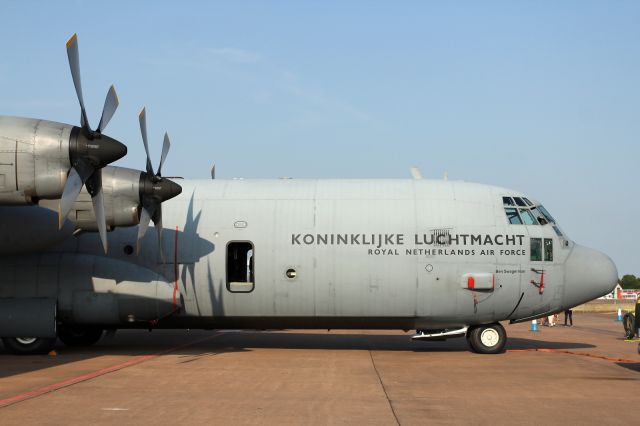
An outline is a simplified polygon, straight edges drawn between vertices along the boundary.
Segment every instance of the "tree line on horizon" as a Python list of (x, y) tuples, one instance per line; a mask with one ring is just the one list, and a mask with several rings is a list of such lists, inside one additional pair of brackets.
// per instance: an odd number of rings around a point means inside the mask
[(623, 289), (640, 289), (640, 277), (636, 277), (635, 275), (631, 274), (627, 274), (618, 280), (619, 283)]

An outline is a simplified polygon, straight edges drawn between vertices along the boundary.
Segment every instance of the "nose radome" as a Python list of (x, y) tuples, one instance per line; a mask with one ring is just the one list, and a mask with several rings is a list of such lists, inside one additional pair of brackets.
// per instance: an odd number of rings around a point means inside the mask
[(615, 288), (618, 280), (618, 274), (617, 269), (613, 261), (605, 254), (595, 250), (582, 246), (576, 244), (574, 247), (565, 264), (565, 291), (562, 304), (566, 307), (572, 307), (599, 297), (609, 293)]

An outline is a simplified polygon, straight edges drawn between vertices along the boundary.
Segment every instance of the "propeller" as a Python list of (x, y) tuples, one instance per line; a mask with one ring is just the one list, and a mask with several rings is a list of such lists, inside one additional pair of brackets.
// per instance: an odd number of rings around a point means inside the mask
[(162, 203), (167, 200), (179, 195), (182, 191), (181, 186), (166, 178), (162, 178), (161, 170), (170, 148), (170, 140), (168, 134), (165, 133), (160, 161), (157, 172), (154, 173), (150, 157), (147, 137), (146, 110), (144, 107), (139, 114), (139, 123), (146, 154), (146, 172), (142, 172), (140, 178), (140, 187), (139, 191), (141, 207), (137, 241), (137, 254), (139, 254), (141, 246), (141, 241), (145, 234), (151, 220), (153, 220), (158, 236), (158, 241), (162, 262), (165, 263), (162, 245)]
[(103, 248), (106, 254), (108, 248), (104, 207), (104, 197), (102, 189), (102, 168), (126, 155), (127, 149), (125, 145), (114, 139), (102, 134), (117, 109), (119, 101), (113, 84), (108, 90), (99, 124), (95, 130), (90, 129), (83, 98), (80, 73), (78, 43), (76, 33), (66, 43), (67, 55), (75, 89), (81, 109), (81, 127), (73, 127), (70, 138), (69, 147), (69, 155), (72, 166), (68, 174), (67, 180), (60, 200), (59, 215), (59, 227), (61, 228), (84, 184), (91, 197), (95, 215)]

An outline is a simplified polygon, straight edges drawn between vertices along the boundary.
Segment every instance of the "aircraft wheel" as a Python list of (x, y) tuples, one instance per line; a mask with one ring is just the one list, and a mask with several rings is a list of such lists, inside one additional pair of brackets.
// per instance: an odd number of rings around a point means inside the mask
[(24, 355), (47, 354), (55, 347), (56, 338), (50, 338), (15, 337), (8, 338), (2, 338), (5, 349), (10, 353), (18, 355)]
[(471, 327), (467, 333), (467, 340), (469, 345), (474, 352), (481, 354), (496, 354), (503, 351), (506, 343), (507, 338), (506, 333), (502, 325), (498, 323)]
[(99, 341), (103, 334), (103, 329), (94, 327), (72, 326), (60, 326), (58, 330), (58, 337), (66, 346), (77, 347), (87, 347), (93, 345)]
[(623, 318), (623, 325), (625, 332), (625, 337), (628, 339), (632, 339), (635, 335), (636, 330), (635, 325), (635, 316), (631, 313), (626, 313)]

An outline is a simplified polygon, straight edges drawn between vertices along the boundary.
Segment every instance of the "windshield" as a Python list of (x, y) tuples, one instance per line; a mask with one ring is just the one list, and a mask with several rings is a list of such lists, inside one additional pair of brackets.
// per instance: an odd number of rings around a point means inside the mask
[(558, 235), (561, 236), (561, 233), (558, 228), (555, 220), (545, 208), (540, 204), (536, 204), (525, 197), (507, 196), (503, 196), (502, 199), (504, 208), (508, 223), (515, 225), (525, 224), (526, 225), (544, 225), (551, 224)]

